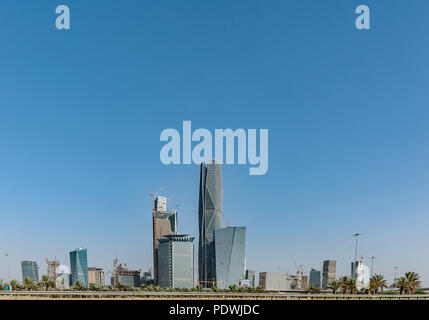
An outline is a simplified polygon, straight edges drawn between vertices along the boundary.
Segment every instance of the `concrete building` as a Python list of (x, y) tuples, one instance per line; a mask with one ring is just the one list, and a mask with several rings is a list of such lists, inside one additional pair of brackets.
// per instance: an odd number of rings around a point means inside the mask
[(253, 270), (246, 270), (245, 273), (245, 278), (246, 280), (250, 280), (251, 282), (251, 287), (255, 288), (256, 286), (256, 272)]
[(198, 259), (198, 279), (203, 287), (211, 287), (213, 282), (216, 281), (216, 266), (214, 236), (214, 230), (222, 228), (222, 180), (221, 165), (213, 159), (208, 164), (202, 163), (200, 170), (199, 205), (198, 220), (199, 218), (199, 236)]
[(154, 284), (154, 279), (152, 274), (152, 270), (150, 268), (148, 271), (144, 272), (142, 277), (141, 279), (141, 283), (147, 285)]
[(228, 227), (214, 230), (215, 257), (216, 279), (216, 285), (218, 288), (225, 289), (232, 285), (238, 286), (240, 281), (245, 278), (245, 239), (246, 227)]
[(57, 276), (57, 270), (59, 267), (59, 262), (57, 261), (52, 261), (46, 260), (46, 266), (47, 274), (49, 278), (50, 281), (54, 281), (55, 283)]
[(314, 286), (317, 288), (321, 288), (321, 272), (312, 268), (310, 271), (309, 278), (309, 286)]
[[(125, 264), (120, 264), (116, 269), (117, 284), (119, 284), (125, 286), (129, 286), (133, 288), (138, 288), (142, 285), (141, 284), (140, 270), (128, 270), (127, 265)], [(114, 285), (114, 279), (115, 278), (111, 277), (111, 285)]]
[(178, 228), (177, 223), (177, 211), (167, 211), (167, 198), (159, 196), (154, 199), (153, 214), (153, 251), (154, 273), (154, 283), (158, 285), (158, 240), (166, 236), (171, 235), (177, 233)]
[(21, 261), (22, 275), (23, 281), (28, 277), (35, 283), (37, 283), (39, 281), (38, 274), (38, 267), (36, 262), (30, 261)]
[(322, 285), (322, 289), (327, 289), (329, 283), (336, 278), (336, 261), (334, 260), (325, 260), (323, 263), (323, 272)]
[(301, 279), (301, 289), (307, 289), (309, 285), (309, 277), (307, 275), (303, 275)]
[(186, 235), (176, 234), (159, 239), (158, 252), (158, 279), (158, 283), (161, 287), (172, 288), (191, 288), (195, 286), (194, 275), (194, 246), (193, 242), (194, 238)]
[(88, 270), (88, 284), (94, 284), (97, 286), (104, 287), (105, 285), (105, 281), (104, 272), (102, 268), (89, 267)]
[(80, 248), (70, 252), (71, 279), (71, 285), (76, 285), (78, 280), (83, 286), (88, 286), (88, 272), (87, 253), (87, 249)]
[(284, 291), (291, 290), (294, 281), (292, 276), (286, 273), (263, 272), (259, 272), (259, 286), (268, 291)]

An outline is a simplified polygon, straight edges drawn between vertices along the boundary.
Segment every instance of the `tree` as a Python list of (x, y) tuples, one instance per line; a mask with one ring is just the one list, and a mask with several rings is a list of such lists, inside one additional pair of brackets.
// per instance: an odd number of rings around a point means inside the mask
[(29, 291), (33, 289), (34, 289), (35, 285), (33, 281), (30, 277), (26, 277), (23, 282), (23, 285), (25, 289)]
[(341, 289), (342, 294), (346, 294), (349, 289), (349, 284), (351, 279), (345, 275), (338, 280), (339, 282), (339, 286)]
[(349, 278), (348, 285), (348, 287), (350, 294), (355, 294), (357, 289), (356, 286), (356, 279), (354, 278)]
[(371, 291), (375, 294), (377, 294), (379, 289), (381, 289), (381, 292), (383, 292), (383, 289), (388, 287), (387, 284), (387, 282), (382, 275), (374, 274), (370, 280), (370, 293)]
[(14, 279), (15, 280), (11, 280), (10, 283), (11, 286), (13, 291), (16, 291), (19, 287), (19, 283), (18, 281)]
[(405, 275), (405, 277), (407, 281), (407, 293), (412, 294), (413, 294), (420, 288), (421, 280), (420, 282), (420, 277), (417, 273), (413, 272), (406, 272)]
[(331, 289), (332, 289), (332, 293), (335, 294), (336, 294), (337, 290), (341, 288), (341, 282), (339, 280), (335, 280), (335, 279), (331, 281), (328, 284), (328, 288)]
[(46, 291), (48, 290), (50, 286), (49, 283), (50, 279), (49, 281), (49, 277), (48, 275), (44, 275), (43, 274), (42, 279), (40, 282), (40, 286)]
[(394, 284), (395, 287), (398, 288), (401, 295), (405, 292), (407, 292), (408, 286), (408, 282), (407, 278), (403, 277), (399, 277), (401, 278), (397, 278), (395, 283)]

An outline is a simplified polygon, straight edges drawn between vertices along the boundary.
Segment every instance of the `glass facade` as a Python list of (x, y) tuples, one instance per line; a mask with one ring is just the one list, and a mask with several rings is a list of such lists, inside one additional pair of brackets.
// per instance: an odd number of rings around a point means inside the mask
[(37, 263), (32, 261), (22, 261), (21, 264), (22, 269), (22, 273), (23, 281), (28, 277), (32, 279), (32, 281), (36, 283), (37, 282), (39, 281), (38, 274), (38, 270)]
[(87, 249), (76, 249), (75, 251), (71, 251), (70, 254), (71, 277), (71, 285), (76, 285), (78, 280), (83, 286), (88, 286), (88, 272), (87, 253)]
[(214, 237), (213, 232), (217, 229), (221, 228), (222, 220), (222, 180), (221, 165), (213, 160), (209, 164), (201, 163), (199, 199), (199, 237), (198, 260), (198, 264), (199, 280), (201, 285), (207, 287), (211, 287), (212, 282), (216, 280), (216, 267)]
[(227, 288), (231, 285), (239, 286), (239, 281), (245, 279), (245, 239), (246, 227), (228, 227), (226, 228), (218, 229), (214, 231), (215, 252), (216, 262), (216, 286), (223, 289)]
[(164, 238), (159, 240), (158, 253), (159, 279), (158, 283), (161, 287), (178, 288), (192, 288), (194, 285), (194, 250), (193, 237), (187, 237), (183, 235), (177, 235), (177, 237), (173, 237)]

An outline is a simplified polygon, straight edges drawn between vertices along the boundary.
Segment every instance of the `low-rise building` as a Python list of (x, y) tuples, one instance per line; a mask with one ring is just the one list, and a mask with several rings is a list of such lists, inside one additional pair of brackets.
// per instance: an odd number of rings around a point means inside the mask
[(259, 286), (268, 291), (284, 291), (292, 289), (293, 281), (293, 277), (286, 273), (264, 272), (259, 272)]

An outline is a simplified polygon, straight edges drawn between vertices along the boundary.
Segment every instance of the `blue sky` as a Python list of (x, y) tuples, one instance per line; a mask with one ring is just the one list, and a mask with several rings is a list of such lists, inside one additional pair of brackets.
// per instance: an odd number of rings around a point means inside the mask
[[(295, 272), (290, 254), (307, 270), (313, 267), (320, 270), (323, 259), (337, 259), (337, 275), (349, 274), (354, 252), (353, 232), (362, 232), (358, 255), (375, 256), (375, 270), (391, 280), (396, 265), (400, 273), (412, 270), (422, 275), (425, 284), (429, 285), (428, 225), (429, 197), (429, 75), (429, 3), (425, 1), (364, 1), (371, 8), (371, 31), (358, 31), (354, 24), (356, 6), (364, 2), (351, 0), (299, 1), (83, 1), (6, 1), (0, 3), (0, 197), (0, 253), (8, 252), (12, 277), (21, 280), (19, 261), (27, 259), (38, 261), (44, 273), (43, 257), (56, 258), (69, 265), (68, 252), (78, 247), (88, 247), (89, 264), (111, 270), (114, 255), (131, 267), (145, 269), (152, 265), (151, 244), (151, 193), (166, 184), (165, 195), (176, 195), (170, 206), (179, 205), (179, 231), (197, 236), (198, 166), (163, 166), (159, 159), (161, 131), (169, 127), (180, 130), (183, 120), (191, 120), (193, 128), (269, 128), (269, 172), (264, 176), (248, 176), (248, 166), (223, 165), (225, 223), (247, 226), (247, 266), (258, 271)], [(71, 31), (58, 31), (55, 27), (55, 7), (65, 3), (71, 8)], [(7, 262), (0, 255), (0, 277), (7, 278)]]

